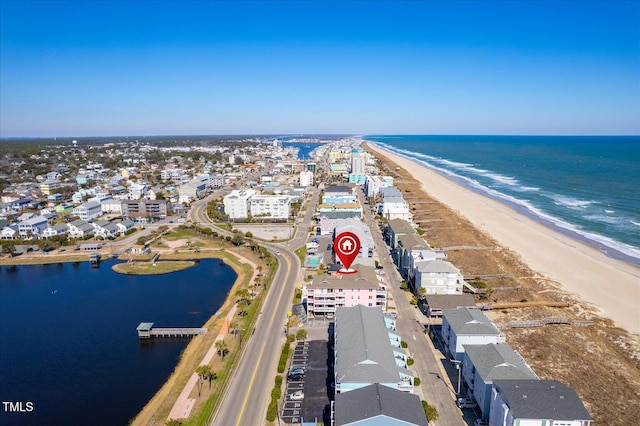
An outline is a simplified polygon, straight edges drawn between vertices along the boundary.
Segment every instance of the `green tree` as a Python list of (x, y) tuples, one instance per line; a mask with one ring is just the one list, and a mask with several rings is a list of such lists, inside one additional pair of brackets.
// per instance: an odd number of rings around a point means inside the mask
[(219, 355), (220, 355), (223, 360), (224, 360), (224, 358), (228, 352), (227, 343), (223, 339), (221, 340), (216, 341), (215, 346)]
[(296, 339), (299, 340), (305, 340), (307, 336), (307, 331), (304, 329), (299, 329), (296, 333)]
[(238, 246), (244, 244), (245, 240), (244, 236), (239, 232), (234, 232), (234, 234), (232, 238), (231, 239), (231, 243), (236, 246)]

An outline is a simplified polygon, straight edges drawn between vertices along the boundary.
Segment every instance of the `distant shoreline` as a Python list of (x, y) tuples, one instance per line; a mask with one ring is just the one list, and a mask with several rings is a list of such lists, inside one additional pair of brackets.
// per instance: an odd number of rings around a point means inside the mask
[[(525, 206), (512, 201), (506, 198), (498, 196), (475, 186), (471, 185), (459, 177), (442, 173), (440, 170), (421, 163), (405, 155), (390, 151), (385, 148), (380, 146), (376, 141), (370, 141), (363, 138), (364, 142), (381, 150), (406, 159), (416, 164), (420, 167), (428, 169), (438, 174), (444, 178), (455, 182), (466, 189), (475, 193), (483, 197), (489, 198), (507, 206), (519, 213), (553, 230), (566, 236), (579, 241), (599, 251), (605, 255), (613, 259), (619, 260), (634, 266), (640, 267), (640, 257), (635, 257), (621, 251), (611, 246), (600, 242), (594, 238), (589, 238), (571, 229), (561, 226), (557, 223), (533, 212)], [(531, 135), (531, 137), (541, 137), (539, 136)], [(597, 134), (591, 137), (599, 137)], [(621, 137), (629, 137), (627, 136), (618, 136)]]
[(612, 319), (621, 327), (634, 334), (640, 333), (640, 321), (638, 309), (640, 298), (640, 267), (608, 256), (584, 242), (561, 233), (535, 220), (506, 204), (472, 190), (412, 160), (382, 148), (372, 143), (367, 143), (366, 148), (372, 152), (386, 157), (406, 170), (420, 183), (425, 192), (464, 216), (477, 228), (486, 232), (500, 243), (518, 253), (532, 269), (560, 283), (565, 290), (600, 308), (603, 315)]

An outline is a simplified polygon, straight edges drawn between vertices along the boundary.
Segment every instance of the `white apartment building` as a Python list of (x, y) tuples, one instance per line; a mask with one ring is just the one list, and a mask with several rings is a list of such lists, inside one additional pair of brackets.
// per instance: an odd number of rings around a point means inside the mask
[(143, 198), (146, 195), (147, 187), (145, 184), (133, 183), (129, 186), (129, 199), (136, 200)]
[(249, 200), (251, 214), (254, 218), (273, 219), (288, 219), (290, 214), (291, 200), (289, 196), (285, 195), (253, 195)]
[(381, 188), (393, 187), (393, 177), (387, 176), (373, 176), (367, 175), (365, 181), (364, 186), (364, 190), (367, 197), (376, 197), (380, 191)]
[(32, 236), (36, 237), (40, 235), (48, 226), (48, 222), (46, 217), (40, 215), (36, 215), (29, 219), (22, 221), (18, 223), (18, 227), (19, 233), (22, 238), (26, 238)]
[(119, 200), (111, 199), (107, 199), (107, 200), (100, 202), (103, 214), (116, 214), (121, 215), (122, 213), (122, 202)]
[(353, 174), (364, 175), (366, 166), (366, 154), (357, 149), (354, 149), (351, 154), (351, 173)]
[(244, 189), (242, 190), (234, 190), (224, 197), (224, 206), (225, 214), (229, 216), (230, 219), (247, 219), (250, 210), (249, 199), (257, 193), (251, 189)]
[(302, 171), (299, 176), (300, 182), (300, 186), (306, 187), (311, 186), (313, 185), (314, 179), (313, 172), (309, 171)]

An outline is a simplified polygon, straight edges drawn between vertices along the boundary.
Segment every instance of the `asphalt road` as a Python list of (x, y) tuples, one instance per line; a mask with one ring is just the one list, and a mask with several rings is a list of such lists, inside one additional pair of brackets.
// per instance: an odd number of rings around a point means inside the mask
[[(313, 196), (304, 218), (298, 227), (294, 239), (284, 244), (262, 243), (273, 253), (280, 251), (278, 258), (278, 268), (255, 328), (244, 351), (224, 398), (211, 424), (224, 426), (235, 425), (259, 425), (265, 422), (267, 408), (277, 369), (277, 363), (285, 337), (284, 333), (287, 314), (291, 307), (294, 290), (299, 278), (301, 267), (299, 258), (290, 250), (299, 247), (306, 241), (307, 233), (317, 198)], [(203, 210), (206, 200), (196, 204), (190, 213), (191, 220), (198, 223), (205, 223)]]
[[(457, 387), (457, 375), (449, 361), (438, 356), (430, 339), (425, 335), (421, 323), (426, 323), (426, 318), (417, 308), (410, 304), (404, 290), (399, 287), (402, 279), (390, 256), (388, 248), (383, 240), (382, 235), (368, 205), (364, 204), (365, 198), (362, 190), (358, 189), (357, 193), (361, 203), (365, 208), (365, 222), (369, 226), (379, 258), (380, 263), (386, 272), (388, 286), (398, 312), (397, 329), (402, 339), (409, 345), (406, 350), (415, 362), (410, 368), (421, 381), (421, 385), (413, 391), (421, 398), (437, 408), (438, 414), (437, 424), (450, 425), (463, 425), (467, 424), (462, 418), (462, 414), (455, 404), (455, 387)], [(452, 385), (449, 377), (456, 377), (455, 383)]]

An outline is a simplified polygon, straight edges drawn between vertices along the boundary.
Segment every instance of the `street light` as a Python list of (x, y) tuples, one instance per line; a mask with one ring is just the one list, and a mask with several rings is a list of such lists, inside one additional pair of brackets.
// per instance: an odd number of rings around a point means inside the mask
[(458, 371), (458, 379), (457, 390), (456, 394), (458, 394), (460, 393), (461, 375), (461, 367), (462, 362), (458, 360), (451, 360), (452, 364), (453, 362), (455, 366)]

